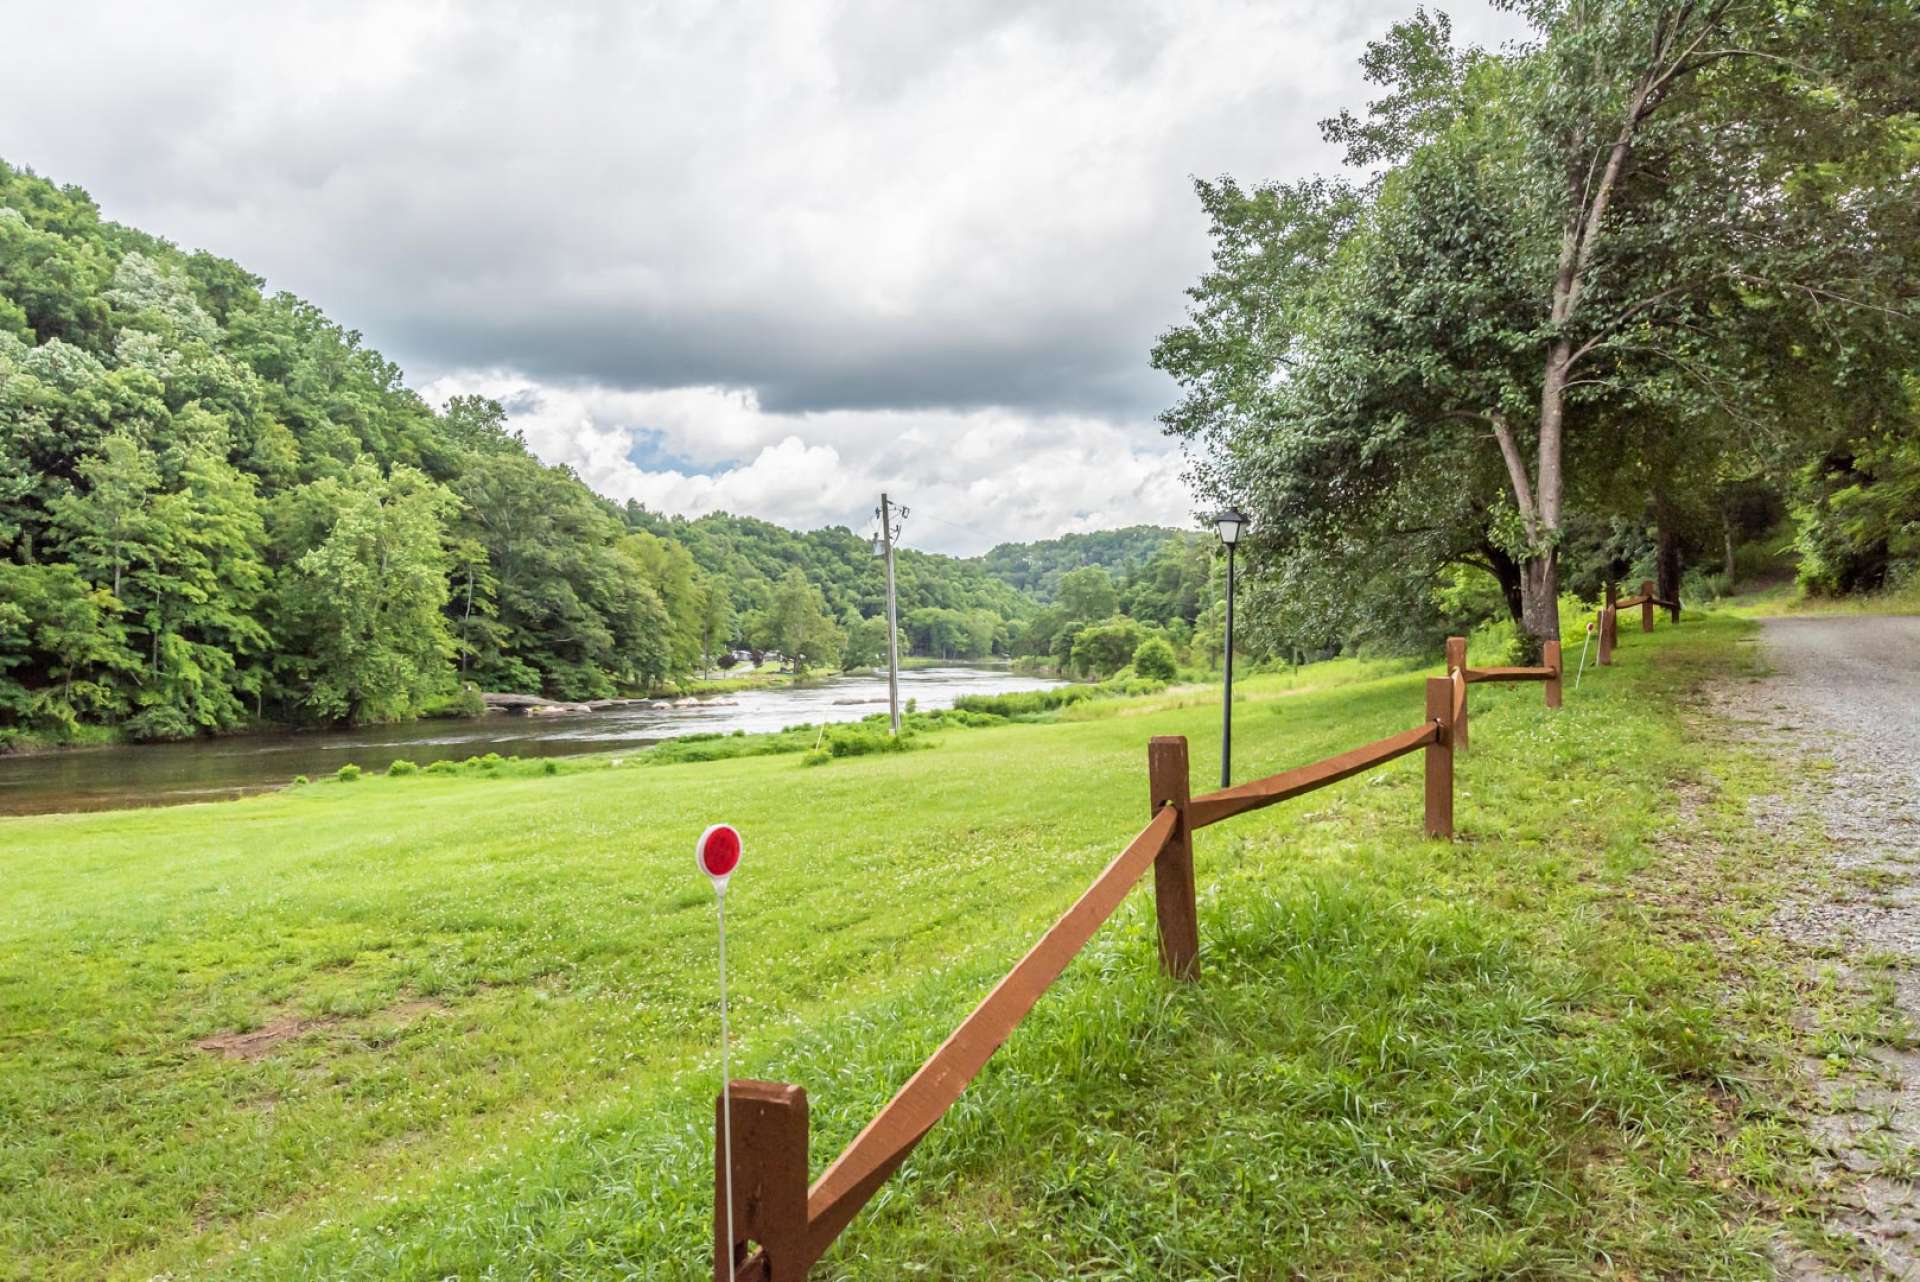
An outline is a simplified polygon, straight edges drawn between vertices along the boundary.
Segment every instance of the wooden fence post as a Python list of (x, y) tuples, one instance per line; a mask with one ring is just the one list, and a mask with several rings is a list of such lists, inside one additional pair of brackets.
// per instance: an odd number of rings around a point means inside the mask
[(1653, 600), (1654, 584), (1650, 581), (1643, 581), (1641, 585), (1641, 608), (1642, 632), (1652, 632), (1654, 625), (1654, 609)]
[(1175, 828), (1153, 864), (1155, 899), (1162, 969), (1175, 978), (1189, 980), (1198, 978), (1198, 931), (1191, 828), (1189, 821), (1190, 781), (1188, 746), (1184, 736), (1153, 737), (1149, 744), (1150, 818), (1169, 805), (1177, 812)]
[(1429, 678), (1426, 683), (1426, 710), (1429, 721), (1439, 722), (1439, 734), (1425, 749), (1425, 825), (1427, 836), (1451, 840), (1453, 833), (1453, 779), (1454, 775), (1452, 707), (1454, 687), (1451, 678)]
[(1617, 611), (1610, 603), (1601, 611), (1598, 642), (1598, 666), (1609, 666), (1612, 662)]
[(1553, 674), (1545, 683), (1545, 705), (1551, 709), (1559, 709), (1562, 705), (1563, 687), (1562, 644), (1557, 640), (1550, 640), (1543, 643), (1543, 665), (1551, 669)]
[[(1449, 637), (1446, 642), (1446, 669), (1449, 676), (1457, 669), (1464, 675), (1467, 666), (1467, 637)], [(1456, 746), (1463, 751), (1469, 747), (1469, 718), (1466, 701), (1462, 701), (1460, 713), (1454, 728)]]
[[(735, 1080), (730, 1083), (733, 1213), (732, 1238), (729, 1242), (727, 1206), (725, 1096), (716, 1098), (715, 1165), (715, 1282), (728, 1282), (731, 1275), (741, 1282), (804, 1282), (812, 1260), (808, 1238), (808, 1103), (803, 1087), (755, 1080)], [(752, 1273), (743, 1268), (749, 1256), (748, 1242), (757, 1243), (763, 1253)], [(728, 1252), (733, 1253), (734, 1270), (728, 1269)]]

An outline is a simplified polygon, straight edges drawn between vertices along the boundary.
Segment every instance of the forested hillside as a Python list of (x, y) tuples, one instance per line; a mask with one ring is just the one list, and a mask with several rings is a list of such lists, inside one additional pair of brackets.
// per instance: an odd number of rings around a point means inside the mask
[[(871, 662), (885, 647), (880, 567), (863, 540), (843, 529), (801, 535), (740, 517), (672, 521), (597, 497), (568, 470), (539, 463), (491, 401), (464, 397), (434, 408), (405, 386), (400, 370), (313, 307), (227, 261), (106, 221), (86, 194), (0, 163), (0, 745), (24, 729), (60, 736), (83, 724), (113, 725), (136, 737), (177, 737), (259, 721), (320, 723), (401, 720), (458, 700), (466, 686), (586, 698), (655, 686), (693, 672), (734, 643), (778, 651), (805, 666)], [(930, 648), (958, 627), (1006, 651), (1013, 621), (1032, 607), (1019, 593), (970, 563), (909, 551), (900, 556), (903, 623)]]
[(1055, 599), (1061, 579), (1067, 572), (1086, 566), (1098, 566), (1113, 576), (1123, 578), (1145, 565), (1166, 541), (1184, 537), (1181, 531), (1155, 526), (1133, 526), (1113, 530), (1070, 534), (1043, 541), (998, 544), (980, 559), (988, 573), (1046, 603)]

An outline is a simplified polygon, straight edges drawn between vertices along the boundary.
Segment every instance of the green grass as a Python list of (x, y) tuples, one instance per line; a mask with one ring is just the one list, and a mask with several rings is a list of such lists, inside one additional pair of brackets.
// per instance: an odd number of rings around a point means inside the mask
[[(712, 1104), (716, 1068), (712, 898), (689, 856), (694, 834), (723, 817), (747, 834), (747, 859), (730, 895), (737, 1073), (802, 1083), (812, 1101), (817, 1172), (1146, 819), (1145, 739), (1188, 734), (1197, 787), (1217, 774), (1217, 692), (1178, 688), (1150, 698), (1086, 701), (1034, 724), (928, 731), (938, 751), (850, 757), (810, 770), (793, 754), (664, 765), (375, 775), (221, 805), (0, 821), (0, 1278), (694, 1278), (710, 1274)], [(1474, 749), (1461, 757), (1454, 845), (1421, 840), (1418, 758), (1198, 834), (1203, 979), (1174, 986), (1155, 970), (1150, 891), (1137, 891), (818, 1269), (819, 1278), (1771, 1277), (1766, 1239), (1804, 1206), (1804, 1145), (1785, 1112), (1798, 1004), (1841, 1055), (1870, 1048), (1841, 991), (1797, 997), (1798, 971), (1760, 929), (1798, 855), (1746, 828), (1744, 798), (1765, 768), (1698, 735), (1678, 711), (1699, 681), (1751, 661), (1739, 620), (1715, 617), (1633, 641), (1550, 716), (1534, 686), (1474, 689)], [(1347, 663), (1237, 683), (1236, 758), (1245, 777), (1308, 761), (1419, 722), (1423, 669)], [(249, 1029), (288, 1035), (254, 1058), (230, 1058), (195, 1043)]]
[(1761, 618), (1808, 615), (1920, 614), (1920, 579), (1897, 589), (1837, 597), (1811, 596), (1792, 581), (1775, 583), (1754, 591), (1727, 598), (1713, 607), (1738, 617)]

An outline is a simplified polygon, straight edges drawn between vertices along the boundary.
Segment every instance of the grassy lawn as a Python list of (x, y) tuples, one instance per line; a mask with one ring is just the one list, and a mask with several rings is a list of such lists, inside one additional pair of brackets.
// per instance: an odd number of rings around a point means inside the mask
[[(0, 1278), (694, 1278), (710, 1273), (713, 915), (690, 842), (714, 818), (739, 823), (749, 851), (730, 898), (737, 1073), (802, 1083), (812, 1101), (817, 1172), (1146, 818), (1145, 740), (1188, 734), (1198, 792), (1217, 776), (1217, 691), (1082, 704), (1045, 723), (940, 732), (931, 750), (802, 766), (794, 755), (517, 778), (372, 777), (213, 806), (0, 820)], [(1768, 1277), (1768, 1236), (1800, 1207), (1801, 1140), (1783, 1111), (1794, 1007), (1813, 1004), (1835, 1055), (1862, 1044), (1851, 1013), (1795, 990), (1798, 972), (1756, 929), (1794, 868), (1794, 851), (1758, 847), (1744, 824), (1744, 797), (1763, 767), (1700, 733), (1685, 710), (1699, 681), (1750, 662), (1744, 621), (1710, 614), (1647, 638), (1624, 628), (1620, 656), (1548, 715), (1537, 687), (1475, 687), (1472, 751), (1460, 758), (1455, 845), (1421, 839), (1420, 758), (1198, 834), (1203, 982), (1172, 986), (1156, 973), (1150, 893), (1139, 890), (817, 1270), (819, 1278)], [(1421, 721), (1421, 671), (1344, 663), (1249, 681), (1234, 723), (1243, 778), (1302, 763)]]
[(1779, 617), (1801, 615), (1914, 614), (1920, 614), (1920, 581), (1898, 589), (1840, 597), (1809, 596), (1795, 583), (1787, 581), (1727, 598), (1716, 608), (1721, 612), (1749, 618)]

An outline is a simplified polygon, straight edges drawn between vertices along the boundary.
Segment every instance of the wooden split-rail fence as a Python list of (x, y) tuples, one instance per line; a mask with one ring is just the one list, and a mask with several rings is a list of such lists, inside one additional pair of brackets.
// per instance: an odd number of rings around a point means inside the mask
[(1677, 600), (1662, 599), (1655, 595), (1655, 586), (1652, 581), (1642, 581), (1639, 595), (1622, 600), (1614, 600), (1612, 584), (1607, 589), (1608, 600), (1599, 612), (1596, 630), (1598, 634), (1598, 664), (1603, 666), (1612, 664), (1613, 654), (1619, 643), (1618, 630), (1618, 615), (1620, 610), (1638, 607), (1641, 613), (1641, 630), (1646, 633), (1654, 630), (1655, 606), (1667, 609), (1674, 624), (1679, 624), (1681, 607)]
[[(1467, 690), (1475, 682), (1544, 682), (1547, 707), (1562, 705), (1561, 646), (1547, 642), (1540, 667), (1467, 667), (1465, 638), (1451, 638), (1447, 650), (1447, 676), (1426, 680), (1424, 718), (1419, 725), (1338, 755), (1247, 783), (1192, 797), (1187, 744), (1183, 737), (1154, 737), (1148, 744), (1149, 822), (825, 1170), (809, 1183), (807, 1094), (799, 1085), (753, 1080), (731, 1081), (731, 1153), (722, 1116), (726, 1095), (715, 1099), (715, 1282), (804, 1282), (808, 1271), (938, 1122), (1099, 927), (1115, 912), (1136, 882), (1152, 869), (1161, 968), (1174, 979), (1198, 977), (1198, 931), (1192, 838), (1198, 829), (1323, 788), (1418, 750), (1425, 753), (1424, 821), (1428, 836), (1450, 840), (1453, 834), (1454, 752), (1467, 746)], [(730, 1231), (725, 1197), (728, 1163), (734, 1200)]]

